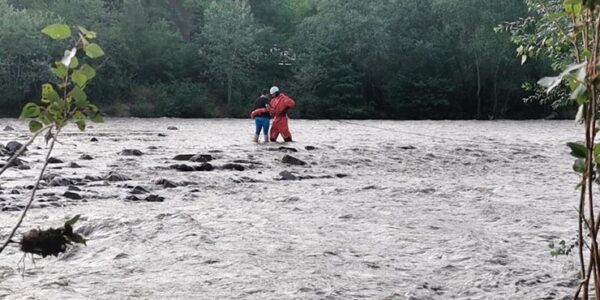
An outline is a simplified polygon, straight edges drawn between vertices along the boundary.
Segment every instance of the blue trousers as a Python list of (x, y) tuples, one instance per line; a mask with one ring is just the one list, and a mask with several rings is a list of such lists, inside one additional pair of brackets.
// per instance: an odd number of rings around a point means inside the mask
[(257, 117), (255, 118), (255, 122), (256, 128), (255, 135), (259, 135), (262, 129), (264, 135), (268, 135), (269, 131), (270, 121), (270, 119), (266, 117)]

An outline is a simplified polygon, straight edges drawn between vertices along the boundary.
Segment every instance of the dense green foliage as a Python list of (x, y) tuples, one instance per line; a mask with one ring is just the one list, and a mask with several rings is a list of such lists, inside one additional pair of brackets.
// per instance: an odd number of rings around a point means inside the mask
[(38, 96), (41, 83), (51, 77), (44, 63), (65, 49), (54, 48), (38, 34), (45, 24), (60, 22), (83, 25), (103, 33), (99, 40), (106, 52), (100, 65), (102, 71), (87, 88), (110, 115), (203, 117), (246, 116), (254, 99), (262, 88), (278, 85), (298, 101), (298, 106), (293, 113), (299, 118), (463, 118), (538, 117), (548, 113), (548, 108), (538, 104), (524, 104), (521, 99), (529, 95), (520, 87), (524, 81), (533, 82), (550, 68), (543, 60), (530, 60), (522, 67), (507, 33), (493, 31), (499, 24), (527, 17), (529, 12), (522, 0), (479, 1), (475, 0), (401, 0), (379, 1), (342, 0), (0, 0), (0, 107), (4, 115), (15, 115), (22, 104)]

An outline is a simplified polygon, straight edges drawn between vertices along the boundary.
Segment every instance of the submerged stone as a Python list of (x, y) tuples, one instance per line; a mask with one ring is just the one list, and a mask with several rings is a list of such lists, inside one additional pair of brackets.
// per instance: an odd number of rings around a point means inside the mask
[(306, 165), (307, 163), (299, 159), (289, 155), (285, 155), (282, 159), (282, 162), (288, 164), (294, 165), (298, 165), (303, 166), (301, 165)]

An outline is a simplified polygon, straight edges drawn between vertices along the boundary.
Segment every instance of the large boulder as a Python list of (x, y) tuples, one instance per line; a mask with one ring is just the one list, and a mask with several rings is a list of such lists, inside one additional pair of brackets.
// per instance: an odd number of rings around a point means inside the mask
[(214, 166), (209, 163), (204, 163), (199, 166), (196, 166), (195, 169), (197, 171), (210, 171), (214, 170)]
[(114, 172), (110, 172), (106, 177), (105, 180), (109, 181), (110, 182), (126, 181), (131, 180), (130, 178), (122, 174)]
[(17, 151), (24, 145), (16, 141), (10, 141), (5, 147), (8, 151), (10, 155), (11, 155), (17, 152)]
[(243, 171), (245, 170), (244, 166), (243, 166), (239, 164), (231, 163), (229, 163), (222, 166), (222, 169), (227, 170)]
[(136, 195), (149, 193), (149, 191), (144, 188), (140, 186), (136, 186), (129, 192), (132, 194)]
[(162, 202), (166, 199), (164, 197), (157, 195), (153, 194), (148, 196), (144, 199), (146, 202)]
[(57, 164), (64, 163), (63, 161), (54, 157), (50, 157), (48, 160), (48, 163), (51, 164)]
[(280, 180), (296, 180), (299, 178), (290, 172), (288, 171), (283, 171), (279, 173), (280, 177), (281, 175)]
[(206, 154), (197, 154), (193, 156), (189, 159), (189, 160), (193, 162), (208, 162), (213, 160), (213, 159), (212, 155)]
[(78, 200), (82, 199), (82, 196), (77, 193), (69, 191), (67, 191), (62, 195), (66, 198), (74, 200)]
[(63, 177), (62, 177), (59, 176), (55, 177), (50, 181), (48, 185), (52, 187), (61, 186), (69, 186), (73, 184), (73, 181), (67, 178), (63, 178)]
[(191, 159), (191, 158), (195, 156), (195, 154), (179, 154), (174, 157), (173, 160), (182, 161), (187, 161)]
[(285, 155), (282, 159), (282, 162), (287, 164), (296, 165), (302, 166), (307, 164), (307, 163), (299, 159), (289, 155)]
[(195, 168), (191, 166), (183, 164), (179, 164), (175, 165), (171, 165), (170, 168), (178, 171), (185, 172), (190, 172), (195, 171)]
[(157, 185), (161, 185), (166, 188), (173, 188), (178, 187), (178, 184), (174, 182), (163, 178), (163, 179), (156, 180), (154, 183)]
[(125, 149), (118, 153), (121, 155), (128, 156), (142, 156), (143, 154), (144, 153), (139, 150), (135, 149)]

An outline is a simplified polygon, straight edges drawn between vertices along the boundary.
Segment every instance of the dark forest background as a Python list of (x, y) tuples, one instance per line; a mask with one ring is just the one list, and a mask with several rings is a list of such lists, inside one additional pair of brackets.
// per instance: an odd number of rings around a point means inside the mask
[(40, 31), (46, 25), (58, 22), (83, 26), (98, 32), (98, 43), (102, 45), (106, 53), (94, 82), (86, 89), (107, 115), (150, 117), (247, 117), (252, 103), (261, 89), (276, 85), (297, 100), (299, 106), (293, 111), (294, 117), (311, 118), (462, 119), (539, 118), (552, 113), (548, 105), (522, 102), (530, 93), (522, 88), (523, 82), (532, 82), (552, 72), (545, 60), (531, 60), (522, 66), (508, 34), (493, 30), (500, 24), (527, 16), (529, 12), (522, 0), (397, 0), (375, 1), (353, 0), (0, 0), (0, 115), (16, 116), (25, 102), (39, 99), (40, 84), (51, 77), (47, 64), (61, 57), (64, 50), (49, 41)]

